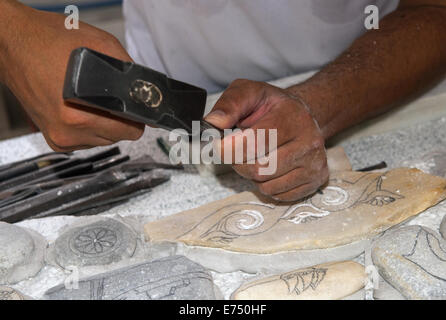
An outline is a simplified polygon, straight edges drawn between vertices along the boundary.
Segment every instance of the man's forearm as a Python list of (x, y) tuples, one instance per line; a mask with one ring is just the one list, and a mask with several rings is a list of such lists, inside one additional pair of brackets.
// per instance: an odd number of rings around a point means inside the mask
[(298, 96), (308, 104), (326, 139), (337, 133), (362, 121), (384, 112), (397, 105), (414, 94), (427, 87), (446, 73), (446, 8), (438, 7), (414, 7), (412, 8), (400, 9), (391, 14), (381, 21), (379, 30), (370, 31), (354, 42), (352, 46), (337, 59), (307, 81), (287, 89)]
[(24, 19), (23, 11), (27, 7), (14, 0), (1, 0), (0, 3), (0, 82), (4, 82), (6, 71), (8, 64), (9, 57), (14, 54), (14, 50), (18, 49), (15, 44), (18, 44), (18, 40), (20, 40), (19, 30), (23, 29)]

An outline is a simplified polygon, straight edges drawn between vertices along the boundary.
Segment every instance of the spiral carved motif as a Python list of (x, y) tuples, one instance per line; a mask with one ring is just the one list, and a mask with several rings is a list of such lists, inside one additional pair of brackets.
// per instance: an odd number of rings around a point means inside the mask
[(237, 221), (235, 225), (240, 229), (243, 230), (252, 230), (257, 228), (261, 226), (264, 222), (264, 218), (262, 214), (258, 211), (252, 210), (243, 210), (239, 212), (241, 213), (234, 213), (234, 216), (240, 216)]
[(348, 191), (340, 187), (336, 186), (329, 186), (323, 189), (323, 194), (317, 194), (313, 196), (310, 200), (311, 204), (320, 209), (320, 210), (324, 210), (332, 212), (343, 210), (349, 207), (354, 204), (357, 199), (352, 198)]
[(326, 205), (341, 205), (347, 202), (349, 198), (349, 196), (347, 192), (341, 188), (333, 186), (329, 186), (324, 189), (324, 193), (321, 198), (322, 203)]

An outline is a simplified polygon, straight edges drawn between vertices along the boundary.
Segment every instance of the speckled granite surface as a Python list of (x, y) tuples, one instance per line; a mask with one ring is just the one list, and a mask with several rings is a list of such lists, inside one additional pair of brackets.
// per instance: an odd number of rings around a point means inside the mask
[[(137, 216), (143, 222), (152, 221), (178, 212), (197, 207), (204, 204), (250, 188), (251, 184), (234, 173), (230, 173), (220, 177), (202, 177), (192, 168), (188, 168), (183, 172), (172, 172), (172, 178), (170, 182), (156, 188), (151, 192), (133, 200), (129, 203), (110, 210), (106, 215)], [(427, 122), (394, 132), (363, 138), (357, 141), (343, 144), (354, 168), (356, 169), (378, 163), (384, 160), (392, 168), (401, 166), (417, 159), (427, 152), (446, 147), (446, 118), (442, 118)], [(50, 151), (40, 133), (0, 142), (0, 164), (6, 163), (33, 156)], [(138, 142), (123, 142), (119, 143), (121, 150), (135, 158), (144, 154), (149, 154), (159, 161), (168, 161), (167, 157), (158, 148), (155, 141), (158, 136), (168, 137), (167, 132), (157, 129), (147, 128), (144, 137)], [(45, 290), (65, 280), (66, 274), (50, 266), (46, 266), (35, 278), (21, 282), (14, 287), (34, 298), (40, 298)], [(75, 217), (54, 217), (43, 219), (26, 221), (19, 224), (39, 232), (51, 242), (55, 240), (60, 228), (74, 221)], [(216, 283), (220, 288), (226, 298), (243, 282), (255, 276), (238, 272), (229, 274), (221, 274), (213, 273)], [(409, 224), (420, 224), (438, 230), (441, 220), (446, 213), (446, 203), (444, 202), (428, 210), (409, 222)], [(79, 154), (90, 153), (94, 151), (83, 151)], [(362, 262), (364, 257), (359, 257), (358, 261)]]
[(446, 149), (446, 116), (438, 119), (422, 123), (403, 129), (379, 135), (369, 136), (353, 142), (347, 142), (342, 144), (351, 162), (354, 170), (376, 164), (382, 161), (386, 161), (389, 167), (393, 168), (405, 165), (408, 161), (417, 160), (427, 153), (439, 149)]

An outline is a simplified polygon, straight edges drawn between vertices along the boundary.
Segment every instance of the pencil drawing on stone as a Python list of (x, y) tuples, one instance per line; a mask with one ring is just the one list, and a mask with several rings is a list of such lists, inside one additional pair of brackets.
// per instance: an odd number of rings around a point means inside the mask
[(299, 295), (309, 289), (315, 290), (324, 279), (327, 272), (327, 268), (309, 268), (308, 270), (298, 271), (288, 273), (280, 275), (280, 279), (284, 281), (287, 285), (289, 294), (296, 293), (294, 294)]
[(75, 300), (79, 299), (96, 300), (155, 300), (190, 299), (194, 300), (211, 299), (215, 298), (215, 294), (212, 276), (206, 269), (182, 256), (171, 256), (166, 258), (150, 262), (146, 262), (101, 274), (95, 275), (80, 281), (77, 289), (67, 289), (63, 284), (55, 287), (47, 291), (46, 296), (50, 299), (64, 299)]
[[(244, 202), (229, 204), (209, 214), (193, 227), (176, 238), (178, 239), (190, 233), (197, 228), (209, 225), (200, 236), (201, 239), (219, 243), (229, 243), (238, 238), (261, 234), (272, 229), (278, 222), (283, 221), (295, 224), (304, 224), (321, 219), (333, 213), (349, 209), (353, 209), (359, 205), (363, 204), (371, 206), (383, 207), (405, 197), (396, 192), (383, 189), (382, 185), (385, 175), (378, 176), (364, 172), (360, 177), (353, 181), (338, 178), (330, 180), (329, 185), (319, 192), (288, 208), (281, 216), (269, 212), (275, 209), (277, 205), (258, 202)], [(245, 209), (248, 204), (249, 209)]]
[(204, 280), (212, 283), (213, 281), (210, 275), (205, 272), (200, 271), (187, 273), (174, 277), (167, 277), (150, 283), (146, 283), (122, 293), (112, 299), (115, 300), (139, 300), (143, 299), (154, 300), (164, 300), (172, 298), (180, 291), (191, 286), (194, 280)]
[(293, 295), (298, 296), (310, 289), (315, 291), (318, 287), (324, 280), (328, 270), (328, 268), (320, 267), (317, 266), (304, 269), (293, 271), (279, 275), (278, 278), (274, 277), (268, 278), (260, 281), (254, 282), (243, 287), (242, 291), (247, 291), (258, 287), (258, 290), (263, 290), (260, 288), (265, 288), (265, 284), (270, 284), (275, 282), (279, 279), (285, 283), (287, 288), (287, 295)]
[(114, 250), (116, 245), (118, 241), (118, 237), (115, 231), (108, 228), (102, 227), (97, 227), (95, 228), (90, 228), (81, 232), (70, 240), (70, 248), (73, 252), (88, 255), (97, 255), (106, 254), (109, 252)]
[[(403, 257), (413, 263), (433, 277), (439, 280), (446, 281), (446, 251), (441, 247), (439, 239), (434, 235), (422, 228), (418, 231), (411, 253), (403, 254)], [(427, 260), (431, 262), (428, 264), (424, 263)], [(422, 248), (428, 248), (427, 251)]]

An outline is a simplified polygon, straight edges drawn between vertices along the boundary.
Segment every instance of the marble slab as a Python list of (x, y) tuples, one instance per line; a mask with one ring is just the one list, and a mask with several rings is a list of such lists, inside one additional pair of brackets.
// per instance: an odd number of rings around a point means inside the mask
[[(205, 248), (217, 249), (221, 254), (220, 259), (226, 254), (246, 254), (263, 256), (307, 250), (333, 249), (355, 244), (372, 238), (390, 227), (398, 224), (434, 205), (446, 197), (446, 180), (425, 174), (418, 170), (401, 168), (384, 173), (335, 172), (331, 176), (329, 184), (319, 193), (303, 201), (291, 204), (275, 202), (255, 192), (244, 192), (219, 201), (214, 202), (196, 209), (186, 211), (145, 225), (145, 232), (153, 250), (164, 247), (192, 257), (193, 252)], [(350, 252), (353, 257), (361, 253), (365, 248), (359, 244), (354, 253)], [(209, 261), (198, 261), (211, 269)], [(330, 261), (321, 257), (317, 264)], [(267, 267), (261, 264), (257, 268)], [(347, 259), (342, 254), (340, 259)], [(247, 264), (253, 263), (247, 259)], [(335, 255), (333, 251), (331, 257)]]
[(442, 221), (440, 225), (440, 229), (439, 229), (441, 234), (444, 239), (446, 239), (446, 216), (445, 216)]
[(212, 277), (206, 269), (182, 256), (174, 256), (151, 262), (130, 266), (114, 271), (93, 276), (79, 281), (78, 288), (68, 289), (63, 285), (56, 286), (46, 292), (45, 298), (51, 300), (211, 300), (216, 299), (217, 295), (213, 282)]
[(373, 292), (373, 296), (374, 300), (406, 300), (406, 299), (402, 294), (386, 281), (381, 277), (380, 276), (378, 288), (376, 288)]
[(402, 295), (408, 299), (415, 299), (420, 300), (431, 299), (446, 300), (446, 241), (442, 239), (438, 233), (426, 227), (418, 226), (409, 226), (390, 231), (374, 243), (372, 250), (372, 255), (373, 263), (378, 267), (380, 275), (393, 287), (399, 291)]
[(324, 264), (307, 268), (296, 270), (281, 274), (257, 280), (243, 285), (232, 295), (232, 300), (338, 300), (352, 295), (362, 289), (364, 285), (366, 277), (365, 268), (361, 264), (351, 261), (344, 261)]
[(354, 170), (374, 165), (383, 161), (387, 163), (389, 168), (408, 167), (406, 163), (418, 160), (425, 155), (436, 150), (441, 146), (446, 146), (446, 116), (434, 120), (422, 122), (390, 132), (364, 137), (358, 140), (351, 140), (342, 144), (352, 164)]
[(34, 276), (45, 266), (44, 260), (45, 250), (47, 243), (43, 237), (35, 231), (6, 223), (0, 221), (0, 284), (13, 284)]

